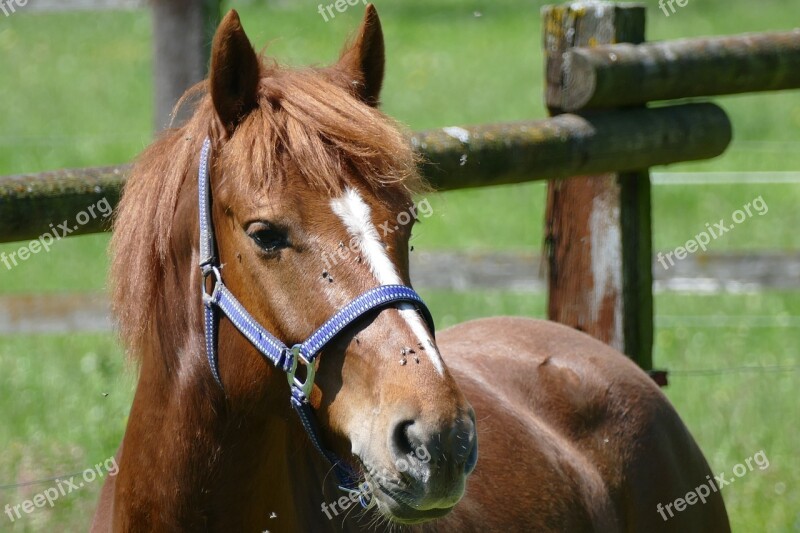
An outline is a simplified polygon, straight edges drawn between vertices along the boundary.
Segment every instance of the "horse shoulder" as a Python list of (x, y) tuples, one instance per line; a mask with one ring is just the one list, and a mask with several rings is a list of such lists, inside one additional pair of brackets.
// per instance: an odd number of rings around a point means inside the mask
[[(444, 330), (438, 335), (438, 345), (449, 368), (477, 413), (480, 455), (470, 486), (494, 477), (513, 479), (515, 491), (526, 492), (526, 477), (531, 498), (581, 509), (596, 526), (597, 521), (619, 518), (618, 526), (660, 530), (665, 524), (656, 512), (656, 504), (670, 502), (704, 481), (710, 470), (698, 446), (659, 387), (625, 355), (580, 332), (556, 323), (525, 318), (499, 317), (478, 319)], [(692, 517), (685, 512), (665, 525), (683, 527), (688, 531), (728, 531), (722, 500), (715, 493), (713, 503), (692, 509)], [(517, 472), (512, 476), (501, 474), (504, 462)], [(495, 489), (512, 501), (519, 501), (508, 489)], [(559, 515), (553, 505), (536, 511)], [(604, 530), (616, 530), (613, 520)], [(523, 456), (538, 458), (530, 463)]]

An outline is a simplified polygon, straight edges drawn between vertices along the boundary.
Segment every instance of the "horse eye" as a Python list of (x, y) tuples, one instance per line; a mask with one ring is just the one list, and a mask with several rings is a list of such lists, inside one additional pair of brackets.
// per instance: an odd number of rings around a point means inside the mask
[(247, 232), (248, 236), (261, 248), (265, 251), (270, 252), (274, 252), (289, 246), (288, 236), (286, 231), (261, 222), (257, 222), (250, 225)]

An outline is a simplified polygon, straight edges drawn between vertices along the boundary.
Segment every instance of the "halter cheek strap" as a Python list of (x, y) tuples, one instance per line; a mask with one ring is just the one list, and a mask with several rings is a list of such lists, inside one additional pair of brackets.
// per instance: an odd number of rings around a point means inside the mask
[[(269, 361), (278, 368), (286, 372), (291, 391), (290, 401), (315, 448), (333, 465), (342, 489), (351, 492), (356, 491), (357, 479), (351, 468), (323, 445), (309, 400), (316, 372), (317, 356), (324, 347), (351, 324), (372, 311), (407, 302), (415, 306), (425, 320), (433, 335), (434, 325), (430, 312), (419, 295), (409, 287), (401, 285), (382, 285), (366, 291), (337, 312), (316, 330), (302, 343), (289, 347), (269, 332), (256, 321), (223, 283), (220, 266), (217, 256), (211, 214), (210, 174), (209, 170), (210, 140), (205, 138), (200, 158), (198, 188), (200, 235), (200, 266), (202, 274), (202, 299), (204, 307), (204, 325), (206, 352), (210, 368), (216, 382), (222, 387), (218, 366), (217, 342), (220, 313), (225, 316), (244, 337)], [(307, 368), (304, 382), (297, 378), (296, 373), (300, 362)], [(367, 506), (366, 495), (360, 494), (362, 506)], [(213, 286), (208, 290), (209, 279)]]

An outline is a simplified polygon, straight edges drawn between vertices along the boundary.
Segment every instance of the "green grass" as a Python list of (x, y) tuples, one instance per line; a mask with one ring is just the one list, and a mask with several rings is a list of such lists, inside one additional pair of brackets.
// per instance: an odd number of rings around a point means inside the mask
[[(797, 531), (800, 527), (800, 464), (797, 454), (800, 431), (794, 423), (800, 409), (796, 391), (800, 383), (800, 375), (796, 370), (781, 372), (743, 372), (724, 374), (674, 374), (666, 392), (701, 446), (715, 472), (730, 475), (733, 467), (763, 449), (771, 464), (765, 471), (755, 470), (722, 490), (735, 531)], [(734, 366), (759, 366), (798, 365), (798, 328), (750, 328), (748, 316), (800, 316), (800, 301), (795, 294), (765, 293), (745, 296), (708, 296), (662, 295), (656, 298), (657, 315), (726, 317), (741, 324), (733, 327), (711, 328), (687, 326), (658, 328), (656, 337), (654, 358), (658, 367), (675, 370), (722, 369)]]
[[(124, 372), (124, 358), (112, 334), (70, 334), (66, 335), (14, 336), (0, 336), (0, 374), (4, 382), (0, 390), (0, 410), (3, 422), (0, 426), (0, 485), (47, 478), (78, 472), (104, 461), (114, 454), (125, 426), (131, 401), (134, 381), (132, 372)], [(74, 531), (87, 528), (103, 481), (96, 481), (58, 499), (53, 509), (39, 509), (11, 524), (5, 513), (0, 520), (0, 531)], [(55, 484), (49, 482), (15, 489), (0, 487), (0, 506), (19, 504)]]
[[(18, 15), (0, 20), (0, 102), (0, 175), (119, 163), (131, 160), (152, 138), (151, 28), (147, 11)], [(800, 299), (796, 293), (753, 295), (697, 296), (657, 295), (657, 313), (662, 316), (740, 316), (742, 325), (722, 328), (663, 325), (656, 333), (655, 365), (675, 370), (667, 393), (705, 451), (715, 471), (730, 472), (732, 467), (763, 448), (770, 460), (770, 468), (749, 474), (724, 490), (736, 531), (800, 531), (800, 461), (797, 454), (798, 372), (681, 375), (678, 370), (735, 366), (797, 364), (798, 329), (748, 327), (750, 315), (800, 316)], [(459, 0), (378, 2), (387, 41), (388, 65), (383, 98), (385, 111), (415, 129), (461, 124), (544, 118), (539, 1), (505, 0), (481, 1)], [(0, 336), (0, 414), (0, 485), (77, 471), (107, 458), (116, 448), (124, 426), (134, 380), (112, 335)], [(753, 217), (712, 244), (711, 251), (799, 250), (800, 187), (764, 184), (727, 186), (656, 186), (653, 192), (654, 247), (669, 251), (760, 195), (770, 207), (767, 215)], [(434, 214), (414, 230), (417, 249), (540, 250), (545, 185), (530, 184), (431, 195)], [(796, 150), (800, 128), (800, 92), (722, 97), (716, 100), (732, 116), (735, 138), (727, 153), (715, 160), (674, 165), (665, 170), (716, 171), (800, 169), (800, 150)], [(257, 49), (269, 43), (268, 54), (292, 65), (334, 61), (344, 39), (357, 25), (361, 10), (355, 7), (326, 24), (316, 12), (317, 2), (299, 1), (267, 7), (257, 2), (234, 2)], [(795, 1), (694, 0), (667, 19), (651, 0), (648, 4), (648, 38), (652, 40), (792, 28)], [(0, 264), (0, 294), (101, 290), (105, 288), (107, 234), (68, 239), (9, 272)], [(441, 328), (473, 317), (503, 314), (545, 315), (544, 296), (489, 291), (462, 293), (429, 291), (424, 294)], [(97, 482), (14, 525), (12, 531), (84, 530), (101, 484)], [(0, 488), (0, 505), (19, 503), (48, 484), (16, 490)], [(21, 243), (0, 245), (0, 253), (16, 250)], [(10, 527), (2, 515), (0, 531)]]

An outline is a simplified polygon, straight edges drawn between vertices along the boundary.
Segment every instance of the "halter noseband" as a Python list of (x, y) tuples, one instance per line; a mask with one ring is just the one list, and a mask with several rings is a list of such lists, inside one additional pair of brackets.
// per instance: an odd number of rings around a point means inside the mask
[[(351, 492), (356, 490), (357, 481), (353, 471), (331, 451), (324, 447), (319, 437), (317, 424), (309, 403), (309, 396), (313, 387), (316, 369), (316, 358), (323, 347), (354, 322), (371, 311), (403, 303), (412, 303), (422, 315), (433, 334), (434, 326), (430, 312), (419, 295), (409, 287), (401, 285), (382, 285), (366, 291), (337, 312), (316, 330), (305, 341), (290, 348), (270, 333), (255, 320), (223, 283), (221, 272), (222, 267), (217, 257), (212, 221), (209, 159), (211, 142), (206, 137), (201, 152), (198, 183), (200, 235), (200, 266), (202, 273), (202, 299), (204, 306), (204, 325), (206, 352), (211, 371), (216, 382), (222, 387), (218, 369), (217, 344), (219, 312), (226, 316), (238, 331), (268, 360), (287, 374), (291, 392), (290, 402), (316, 449), (333, 465), (342, 489)], [(306, 368), (306, 379), (302, 381), (296, 377), (297, 368), (301, 362)], [(208, 293), (206, 281), (213, 277), (213, 289)], [(360, 495), (361, 505), (366, 506), (365, 495)]]

